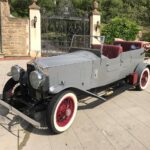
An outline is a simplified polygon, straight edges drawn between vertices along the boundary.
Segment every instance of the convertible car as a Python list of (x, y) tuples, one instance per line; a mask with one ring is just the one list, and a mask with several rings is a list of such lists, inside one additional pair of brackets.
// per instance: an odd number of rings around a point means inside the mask
[[(70, 49), (69, 53), (57, 56), (49, 57), (38, 58), (34, 59), (27, 64), (27, 71), (17, 65), (11, 67), (11, 70), (8, 74), (10, 77), (3, 90), (3, 96), (1, 101), (0, 99), (0, 104), (12, 111), (27, 121), (31, 124), (38, 127), (41, 124), (33, 117), (36, 112), (46, 111), (46, 116), (44, 116), (47, 124), (48, 128), (55, 133), (60, 133), (66, 131), (72, 124), (75, 118), (77, 112), (79, 96), (78, 98), (78, 93), (84, 93), (91, 96), (95, 97), (103, 101), (107, 101), (105, 98), (94, 93), (92, 91), (97, 88), (102, 88), (103, 90), (122, 81), (123, 81), (127, 84), (134, 86), (140, 90), (144, 90), (148, 86), (150, 70), (150, 65), (143, 62), (145, 56), (144, 49), (142, 43), (138, 42), (121, 41), (117, 41), (112, 45), (107, 45), (103, 44), (105, 40), (101, 40), (98, 44), (90, 44), (93, 39), (103, 39), (98, 37), (90, 37), (89, 42), (85, 42), (85, 38), (81, 38), (80, 36), (74, 36)], [(84, 40), (84, 44), (80, 43)]]

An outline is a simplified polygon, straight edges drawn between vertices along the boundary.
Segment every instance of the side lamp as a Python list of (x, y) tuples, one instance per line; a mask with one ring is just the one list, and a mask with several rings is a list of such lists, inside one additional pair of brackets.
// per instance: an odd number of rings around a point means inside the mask
[(34, 16), (33, 23), (34, 28), (36, 28), (37, 20), (37, 16)]
[(98, 20), (95, 28), (96, 33), (97, 31), (100, 27), (100, 22)]

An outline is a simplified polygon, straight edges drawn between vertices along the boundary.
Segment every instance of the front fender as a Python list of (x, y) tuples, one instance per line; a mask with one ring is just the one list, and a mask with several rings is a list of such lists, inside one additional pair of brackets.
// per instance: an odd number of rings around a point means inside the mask
[(51, 86), (49, 89), (49, 93), (54, 94), (56, 94), (64, 90), (66, 88), (64, 86), (60, 85), (56, 86)]
[(79, 91), (84, 91), (82, 89), (75, 87), (66, 87), (62, 85), (57, 85), (59, 86), (51, 86), (49, 89), (49, 93), (52, 94), (56, 94), (60, 93), (60, 92), (65, 90), (72, 89)]
[(13, 80), (13, 78), (10, 78), (5, 84), (3, 90), (2, 96), (2, 100), (5, 100), (6, 98), (6, 94), (11, 88), (12, 90), (17, 83), (18, 85), (18, 82)]

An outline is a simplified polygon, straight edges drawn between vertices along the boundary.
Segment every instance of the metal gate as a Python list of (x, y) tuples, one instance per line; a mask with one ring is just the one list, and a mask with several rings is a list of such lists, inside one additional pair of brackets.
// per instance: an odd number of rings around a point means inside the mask
[(46, 15), (48, 14), (44, 12), (42, 15), (42, 53), (44, 54), (48, 54), (52, 52), (56, 52), (56, 53), (61, 51), (65, 52), (68, 51), (69, 48), (71, 43), (71, 40), (74, 34), (79, 35), (89, 35), (89, 18), (87, 13), (82, 16), (84, 17), (77, 17), (79, 16), (74, 14), (76, 13), (71, 13), (70, 11), (74, 10), (69, 8), (71, 7), (65, 6), (67, 7), (62, 7), (65, 9), (63, 11), (57, 9), (57, 12), (60, 12), (52, 15)]

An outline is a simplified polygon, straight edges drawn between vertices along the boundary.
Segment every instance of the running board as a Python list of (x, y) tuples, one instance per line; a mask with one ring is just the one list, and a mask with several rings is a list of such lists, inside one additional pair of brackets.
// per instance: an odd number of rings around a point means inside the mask
[(40, 123), (29, 117), (16, 109), (7, 103), (1, 100), (0, 101), (0, 105), (1, 105), (9, 109), (9, 111), (14, 112), (14, 113), (22, 118), (31, 124), (36, 127), (40, 127), (41, 126)]
[(108, 100), (106, 99), (101, 96), (99, 96), (91, 92), (82, 90), (84, 92), (88, 94), (93, 97), (97, 98), (105, 102)]

